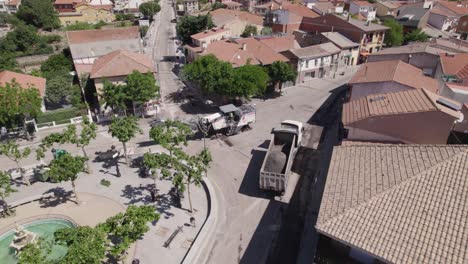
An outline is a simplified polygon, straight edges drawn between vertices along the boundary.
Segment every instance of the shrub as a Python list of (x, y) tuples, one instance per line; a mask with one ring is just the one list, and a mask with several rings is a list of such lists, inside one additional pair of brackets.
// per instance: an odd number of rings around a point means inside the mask
[(43, 40), (48, 43), (51, 43), (60, 42), (62, 38), (60, 35), (55, 35), (56, 34), (52, 35), (46, 35), (42, 36)]
[(100, 184), (106, 187), (109, 187), (111, 184), (111, 182), (105, 179), (101, 179)]

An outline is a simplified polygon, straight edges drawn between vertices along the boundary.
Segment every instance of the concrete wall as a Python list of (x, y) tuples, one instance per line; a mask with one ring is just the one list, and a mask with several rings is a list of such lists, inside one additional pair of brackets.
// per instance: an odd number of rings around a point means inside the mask
[[(407, 54), (397, 54), (375, 55), (369, 55), (367, 62), (387, 61), (390, 60), (399, 60), (403, 61), (423, 70), (430, 70), (432, 74), (430, 76), (434, 76), (435, 71), (437, 64), (439, 60), (438, 56), (433, 54), (427, 53), (416, 53), (410, 54), (406, 53)], [(411, 54), (411, 58), (410, 57)]]
[(446, 144), (452, 127), (456, 118), (435, 110), (431, 112), (411, 113), (407, 114), (391, 115), (368, 118), (354, 123), (345, 127), (349, 129), (348, 135), (348, 139), (353, 140), (389, 142), (403, 142), (409, 144)]
[(72, 24), (79, 22), (94, 23), (98, 23), (99, 21), (110, 22), (115, 21), (115, 15), (109, 11), (102, 9), (96, 9), (90, 6), (83, 5), (76, 8), (76, 15), (68, 15), (70, 14), (64, 15), (65, 14), (59, 15), (59, 19), (62, 25), (64, 26)]
[(350, 96), (350, 101), (358, 99), (364, 97), (368, 95), (386, 93), (390, 93), (402, 91), (412, 90), (414, 88), (395, 82), (391, 81), (391, 82), (366, 83), (352, 84)]
[(208, 44), (213, 42), (218, 41), (224, 38), (231, 36), (231, 32), (232, 31), (229, 30), (225, 31), (219, 32), (215, 34), (209, 35), (201, 39), (192, 39), (193, 44), (197, 46), (201, 46), (203, 42)]

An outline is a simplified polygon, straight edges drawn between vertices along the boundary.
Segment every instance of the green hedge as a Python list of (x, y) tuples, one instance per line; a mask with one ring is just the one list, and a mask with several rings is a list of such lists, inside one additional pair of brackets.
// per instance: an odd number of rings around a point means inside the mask
[(36, 118), (38, 124), (56, 121), (57, 122), (63, 122), (72, 118), (76, 117), (80, 115), (80, 110), (74, 107), (70, 108), (60, 109), (52, 111), (48, 111), (42, 114)]

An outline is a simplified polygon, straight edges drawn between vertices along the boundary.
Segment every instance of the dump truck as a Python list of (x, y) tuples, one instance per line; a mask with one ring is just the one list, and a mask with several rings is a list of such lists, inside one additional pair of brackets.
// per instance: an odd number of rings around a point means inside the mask
[(220, 111), (216, 113), (206, 116), (200, 119), (199, 124), (201, 130), (210, 133), (223, 133), (228, 136), (234, 135), (240, 132), (244, 128), (255, 122), (256, 118), (256, 114), (255, 107), (250, 105), (244, 105), (237, 107), (232, 104), (227, 104), (229, 105), (219, 106)]
[(302, 123), (294, 120), (283, 120), (279, 128), (274, 128), (271, 133), (272, 133), (268, 149), (260, 171), (260, 188), (266, 190), (277, 192), (283, 195), (286, 190), (290, 172), (293, 164), (294, 158), (301, 144), (304, 128)]

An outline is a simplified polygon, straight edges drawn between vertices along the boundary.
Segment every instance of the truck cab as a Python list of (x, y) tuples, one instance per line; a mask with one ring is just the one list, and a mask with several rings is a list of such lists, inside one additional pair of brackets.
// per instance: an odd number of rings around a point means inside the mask
[(294, 143), (294, 147), (297, 148), (301, 146), (302, 136), (304, 129), (303, 124), (300, 122), (292, 120), (286, 120), (282, 121), (279, 128), (273, 128), (272, 133), (280, 132), (287, 133), (291, 133), (296, 134), (296, 139)]

